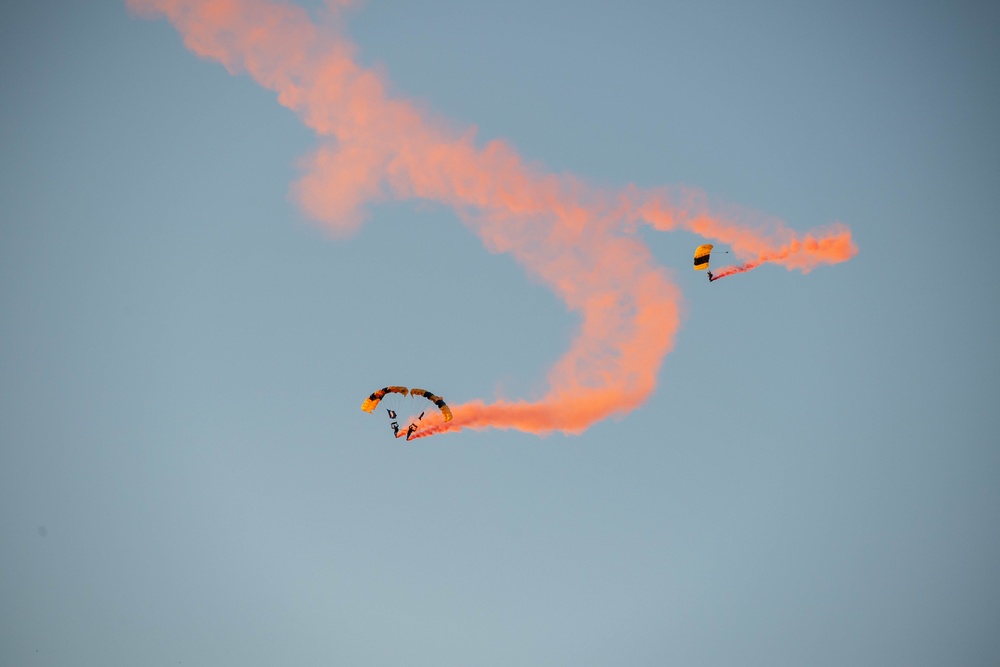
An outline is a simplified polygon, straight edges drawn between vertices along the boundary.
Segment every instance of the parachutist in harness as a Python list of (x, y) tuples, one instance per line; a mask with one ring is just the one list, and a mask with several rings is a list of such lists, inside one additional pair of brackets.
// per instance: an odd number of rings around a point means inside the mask
[(712, 272), (709, 270), (707, 273), (708, 278), (711, 283), (714, 280)]
[(417, 422), (421, 421), (425, 413), (426, 412), (421, 412), (414, 422), (410, 424), (407, 430), (406, 436), (406, 440), (410, 440), (412, 435), (418, 428), (418, 424)]

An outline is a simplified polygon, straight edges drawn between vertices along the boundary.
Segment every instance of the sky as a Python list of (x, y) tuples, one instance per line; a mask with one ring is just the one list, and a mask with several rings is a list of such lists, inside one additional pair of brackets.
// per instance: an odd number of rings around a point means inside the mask
[[(476, 401), (540, 401), (551, 392), (550, 374), (581, 334), (581, 314), (515, 254), (484, 246), (474, 218), (443, 201), (386, 190), (324, 220), (305, 205), (299, 188), (318, 148), (337, 145), (252, 77), (191, 52), (171, 22), (106, 2), (4, 2), (0, 18), (0, 663), (22, 665), (993, 665), (1000, 662), (1000, 434), (997, 332), (1000, 280), (989, 266), (999, 235), (995, 212), (1000, 171), (998, 10), (987, 3), (698, 3), (366, 2), (346, 10), (340, 28), (360, 65), (379, 74), (389, 93), (481, 149), (499, 140), (536, 172), (560, 175), (590, 192), (697, 190), (733, 225), (776, 221), (801, 235), (839, 223), (849, 229), (857, 255), (804, 273), (771, 263), (711, 284), (690, 265), (700, 234), (640, 226), (629, 233), (670, 287), (679, 325), (653, 344), (671, 348), (645, 368), (655, 385), (632, 404), (571, 433), (469, 428), (407, 442), (393, 438), (385, 419), (358, 409), (371, 390), (389, 384), (427, 387), (457, 407)], [(321, 2), (300, 2), (318, 25), (330, 20)], [(364, 188), (330, 178), (319, 189), (348, 194)]]

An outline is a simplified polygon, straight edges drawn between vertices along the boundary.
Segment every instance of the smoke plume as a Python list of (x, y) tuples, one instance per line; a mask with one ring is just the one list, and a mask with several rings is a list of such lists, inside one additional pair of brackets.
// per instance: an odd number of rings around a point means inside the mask
[(548, 373), (548, 392), (537, 401), (476, 401), (452, 406), (454, 421), (425, 425), (417, 435), (467, 428), (512, 428), (535, 433), (578, 433), (599, 420), (636, 409), (655, 389), (660, 364), (672, 347), (679, 324), (680, 294), (636, 232), (642, 224), (661, 231), (685, 230), (728, 246), (745, 264), (718, 271), (719, 278), (770, 262), (805, 273), (820, 265), (846, 261), (858, 252), (848, 227), (838, 224), (802, 236), (774, 221), (766, 230), (713, 216), (700, 193), (662, 188), (645, 190), (630, 186), (617, 190), (595, 188), (570, 175), (555, 175), (524, 161), (508, 143), (498, 140), (477, 146), (474, 129), (462, 129), (435, 118), (412, 102), (389, 94), (383, 73), (357, 64), (355, 47), (344, 35), (341, 13), (350, 0), (329, 0), (320, 22), (298, 6), (262, 0), (127, 0), (128, 7), (144, 17), (165, 17), (179, 30), (187, 47), (200, 57), (220, 62), (232, 74), (246, 74), (277, 95), (278, 102), (294, 111), (318, 136), (321, 144), (305, 161), (304, 174), (292, 189), (304, 213), (346, 237), (364, 224), (364, 204), (382, 198), (431, 200), (450, 206), (491, 252), (511, 253), (528, 272), (550, 287), (583, 322), (569, 349)]

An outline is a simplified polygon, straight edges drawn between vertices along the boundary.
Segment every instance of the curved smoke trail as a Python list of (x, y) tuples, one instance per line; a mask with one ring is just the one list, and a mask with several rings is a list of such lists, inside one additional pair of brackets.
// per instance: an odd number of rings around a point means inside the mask
[(342, 34), (339, 12), (350, 0), (328, 0), (325, 20), (318, 24), (301, 7), (262, 0), (126, 0), (132, 10), (146, 17), (164, 16), (177, 28), (191, 52), (222, 63), (232, 74), (245, 73), (277, 95), (279, 103), (291, 109), (322, 139), (319, 147), (306, 161), (304, 175), (292, 188), (305, 213), (347, 236), (363, 224), (363, 204), (380, 197), (432, 200), (451, 206), (492, 252), (509, 252), (583, 318), (581, 327), (569, 349), (548, 373), (549, 391), (539, 401), (477, 401), (453, 406), (454, 421), (423, 426), (418, 435), (465, 428), (514, 428), (535, 433), (580, 432), (598, 420), (635, 409), (653, 392), (660, 365), (672, 346), (679, 323), (680, 294), (635, 232), (641, 223), (663, 231), (683, 229), (727, 245), (747, 263), (719, 271), (718, 278), (769, 262), (806, 272), (820, 265), (846, 261), (858, 252), (848, 228), (839, 224), (801, 236), (776, 222), (767, 232), (713, 216), (696, 191), (676, 195), (666, 188), (643, 190), (630, 186), (617, 191), (594, 189), (571, 175), (555, 175), (528, 164), (503, 140), (477, 147), (473, 129), (461, 131), (433, 118), (407, 100), (390, 97), (382, 74), (357, 64), (354, 45)]

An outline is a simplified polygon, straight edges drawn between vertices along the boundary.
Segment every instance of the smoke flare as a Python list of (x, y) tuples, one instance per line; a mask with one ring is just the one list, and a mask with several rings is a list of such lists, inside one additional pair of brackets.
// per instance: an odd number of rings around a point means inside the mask
[(719, 270), (720, 278), (770, 262), (806, 273), (819, 265), (845, 262), (858, 252), (847, 226), (838, 224), (800, 236), (776, 221), (766, 231), (713, 216), (701, 192), (627, 187), (616, 191), (592, 187), (572, 175), (554, 175), (526, 162), (505, 141), (493, 140), (478, 148), (474, 129), (458, 130), (406, 100), (390, 97), (383, 75), (356, 63), (354, 45), (343, 35), (340, 13), (350, 0), (328, 0), (323, 22), (316, 22), (299, 6), (261, 0), (127, 0), (128, 8), (145, 17), (164, 16), (179, 30), (187, 47), (202, 58), (219, 61), (232, 74), (244, 73), (277, 94), (278, 102), (292, 110), (320, 137), (321, 145), (304, 163), (304, 174), (292, 189), (303, 212), (347, 236), (363, 224), (365, 203), (384, 197), (431, 200), (451, 207), (491, 252), (508, 252), (582, 317), (581, 327), (569, 349), (548, 373), (548, 391), (539, 401), (475, 401), (453, 406), (454, 420), (423, 426), (417, 436), (466, 428), (512, 428), (535, 433), (579, 433), (597, 421), (636, 409), (655, 389), (658, 372), (678, 330), (681, 295), (635, 232), (641, 224), (663, 231), (683, 229), (730, 246), (743, 265)]

